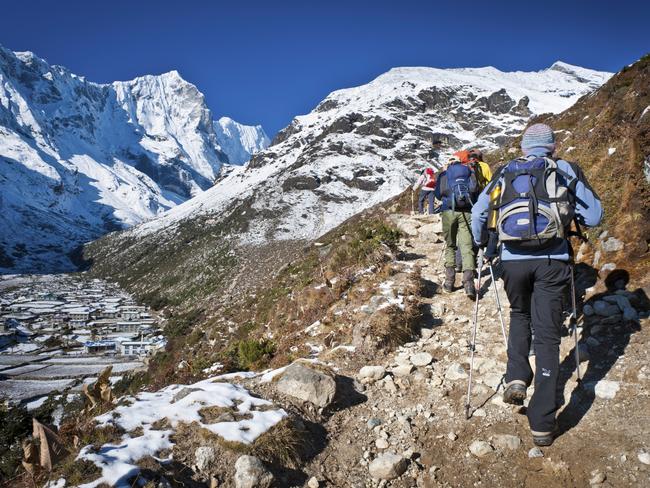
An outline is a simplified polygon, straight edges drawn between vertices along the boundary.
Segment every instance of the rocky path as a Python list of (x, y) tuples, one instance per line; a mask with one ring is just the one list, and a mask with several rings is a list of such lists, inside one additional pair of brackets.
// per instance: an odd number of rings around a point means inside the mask
[[(533, 448), (524, 408), (503, 404), (501, 397), (506, 355), (492, 284), (488, 272), (483, 278), (470, 415), (466, 420), (464, 407), (468, 381), (470, 342), (473, 321), (474, 303), (467, 299), (460, 288), (452, 294), (440, 294), (443, 266), (438, 261), (442, 246), (439, 218), (399, 216), (394, 220), (408, 237), (403, 242), (404, 259), (421, 267), (426, 291), (422, 298), (425, 317), (420, 339), (397, 349), (387, 362), (367, 365), (355, 374), (365, 400), (352, 407), (336, 412), (323, 423), (328, 433), (325, 448), (303, 470), (321, 482), (320, 486), (349, 487), (506, 486), (650, 486), (647, 425), (650, 408), (645, 350), (648, 334), (644, 329), (633, 334), (621, 324), (610, 324), (604, 335), (597, 338), (582, 331), (581, 343), (583, 386), (576, 383), (572, 336), (563, 338), (562, 345), (564, 405), (559, 417), (560, 427), (565, 431), (550, 448)], [(497, 281), (507, 327), (508, 319), (507, 301), (501, 281)]]

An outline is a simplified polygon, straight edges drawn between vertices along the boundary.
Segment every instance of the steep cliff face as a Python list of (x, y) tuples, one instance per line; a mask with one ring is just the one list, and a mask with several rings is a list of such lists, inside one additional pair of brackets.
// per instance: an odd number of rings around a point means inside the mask
[(15, 53), (0, 47), (0, 227), (0, 271), (55, 271), (75, 269), (67, 254), (77, 246), (113, 230), (136, 224), (159, 214), (211, 187), (223, 164), (229, 161), (218, 144), (236, 144), (226, 136), (218, 142), (211, 114), (200, 91), (174, 71), (157, 76), (145, 76), (129, 81), (103, 85), (89, 82), (62, 67), (51, 65), (31, 53)]
[(215, 129), (219, 145), (228, 158), (230, 164), (240, 165), (246, 163), (255, 154), (269, 146), (270, 140), (261, 125), (251, 126), (241, 124), (228, 117), (222, 117), (217, 121), (215, 121)]

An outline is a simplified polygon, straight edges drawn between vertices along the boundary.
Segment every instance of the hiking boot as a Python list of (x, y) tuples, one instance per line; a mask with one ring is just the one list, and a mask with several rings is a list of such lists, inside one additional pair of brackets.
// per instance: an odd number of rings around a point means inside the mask
[(533, 432), (532, 435), (534, 444), (539, 447), (547, 447), (553, 444), (554, 440), (558, 434), (558, 427), (557, 422), (554, 427), (552, 432), (543, 434)]
[(454, 267), (445, 267), (445, 279), (443, 285), (443, 291), (449, 293), (453, 292), (454, 288), (455, 276), (455, 271)]
[(503, 394), (503, 401), (506, 403), (516, 405), (522, 405), (526, 397), (526, 386), (522, 384), (518, 383), (511, 383), (505, 390)]
[(463, 272), (463, 285), (465, 293), (470, 299), (474, 300), (476, 297), (476, 291), (474, 283), (474, 272), (470, 270)]

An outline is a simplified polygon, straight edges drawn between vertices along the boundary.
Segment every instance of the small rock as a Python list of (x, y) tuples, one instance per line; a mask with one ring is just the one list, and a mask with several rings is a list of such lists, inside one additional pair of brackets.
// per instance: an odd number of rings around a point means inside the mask
[(487, 413), (486, 412), (483, 408), (478, 408), (471, 414), (475, 417), (486, 417)]
[(235, 467), (236, 472), (234, 478), (236, 488), (269, 488), (273, 482), (274, 478), (272, 474), (266, 469), (261, 460), (256, 457), (247, 455), (243, 455), (236, 460)]
[(394, 381), (392, 377), (388, 376), (386, 377), (385, 377), (383, 381), (384, 385), (384, 389), (390, 393), (395, 393), (397, 390), (397, 388)]
[(593, 385), (594, 391), (596, 396), (603, 399), (613, 399), (620, 388), (619, 383), (614, 381), (605, 380), (601, 380), (596, 383), (588, 386)]
[(593, 303), (594, 312), (598, 315), (605, 317), (610, 317), (615, 315), (619, 313), (619, 307), (616, 305), (607, 303), (607, 302), (602, 300), (598, 300)]
[(637, 311), (633, 308), (629, 307), (623, 310), (623, 318), (627, 321), (637, 321), (639, 320), (639, 316)]
[(423, 328), (420, 332), (423, 339), (427, 339), (431, 338), (434, 334), (434, 330), (432, 329)]
[(407, 461), (404, 457), (394, 453), (388, 452), (380, 455), (370, 463), (369, 470), (371, 476), (376, 479), (389, 480), (394, 479), (402, 475), (407, 470)]
[(359, 379), (366, 379), (374, 381), (381, 380), (385, 376), (386, 372), (385, 368), (382, 366), (365, 366), (360, 369), (358, 376)]
[(451, 432), (447, 434), (447, 438), (452, 441), (455, 441), (458, 437), (456, 433), (452, 432)]
[(195, 465), (199, 471), (203, 472), (209, 470), (213, 464), (216, 458), (216, 453), (213, 447), (207, 446), (201, 446), (196, 449), (194, 454), (195, 460)]
[(484, 441), (476, 440), (468, 447), (470, 452), (477, 457), (482, 457), (493, 452), (494, 450), (492, 446), (488, 443)]
[(499, 434), (492, 437), (492, 443), (496, 449), (505, 449), (514, 450), (518, 449), (521, 445), (521, 440), (518, 436), (505, 434)]
[(310, 488), (319, 488), (320, 484), (319, 480), (315, 477), (311, 477), (307, 485)]
[(413, 355), (410, 358), (411, 363), (416, 367), (423, 367), (428, 365), (434, 360), (431, 354), (427, 352), (421, 352)]
[(602, 247), (603, 251), (608, 252), (616, 252), (622, 250), (624, 247), (624, 243), (621, 241), (613, 237), (610, 237), (602, 243)]
[(529, 458), (541, 458), (545, 456), (539, 447), (534, 447), (529, 450), (528, 455)]
[(468, 377), (467, 373), (463, 367), (458, 363), (452, 363), (447, 370), (445, 374), (445, 379), (452, 381), (454, 381), (467, 378)]
[(597, 485), (602, 484), (606, 479), (606, 474), (602, 472), (597, 470), (592, 472), (592, 477), (589, 481), (590, 485)]
[(173, 403), (174, 403), (184, 398), (190, 394), (197, 391), (204, 391), (200, 388), (188, 387), (184, 387), (178, 391), (174, 396), (172, 402)]
[(648, 465), (650, 465), (650, 453), (649, 453), (645, 451), (642, 451), (638, 453), (638, 460), (642, 463)]
[(375, 440), (375, 444), (378, 449), (387, 449), (389, 446), (389, 444), (387, 440), (382, 438)]
[(279, 392), (311, 403), (320, 407), (326, 407), (333, 401), (336, 391), (336, 383), (333, 376), (317, 370), (302, 363), (297, 362), (292, 364), (285, 370), (280, 379), (276, 382), (276, 387)]
[(396, 367), (391, 369), (391, 371), (394, 376), (401, 377), (407, 376), (411, 374), (414, 370), (414, 366), (411, 364), (407, 364), (409, 365), (400, 365)]
[(378, 426), (382, 424), (382, 420), (377, 418), (371, 418), (367, 421), (367, 425), (369, 429), (373, 429)]

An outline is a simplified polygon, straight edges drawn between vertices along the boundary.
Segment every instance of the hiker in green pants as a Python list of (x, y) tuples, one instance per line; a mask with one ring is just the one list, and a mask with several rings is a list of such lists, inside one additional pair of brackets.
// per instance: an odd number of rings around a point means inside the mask
[(472, 236), (470, 226), (471, 216), (470, 212), (447, 210), (442, 213), (442, 227), (446, 242), (444, 261), (445, 268), (455, 268), (455, 257), (456, 249), (459, 248), (462, 260), (462, 269), (464, 273), (468, 271), (474, 272), (475, 258), (473, 249)]
[(438, 178), (438, 184), (435, 190), (435, 196), (442, 201), (442, 226), (446, 241), (445, 260), (445, 279), (443, 286), (443, 292), (452, 292), (454, 288), (455, 276), (455, 254), (458, 247), (460, 249), (462, 259), (463, 287), (466, 294), (471, 300), (477, 297), (474, 282), (474, 268), (475, 262), (470, 224), (471, 220), (471, 209), (476, 197), (477, 189), (476, 177), (471, 168), (462, 164), (455, 155), (450, 160), (446, 170), (441, 173)]

